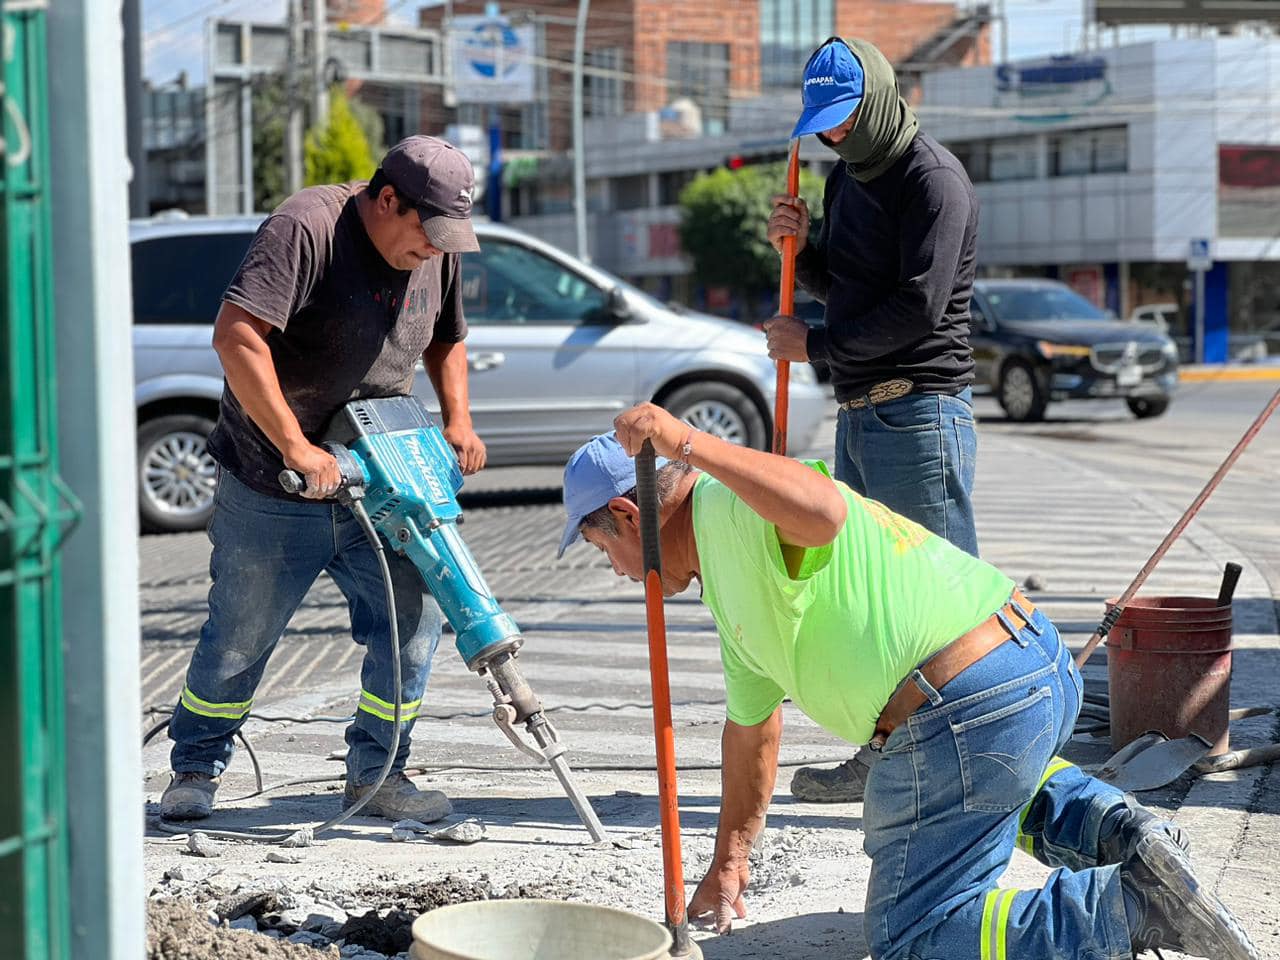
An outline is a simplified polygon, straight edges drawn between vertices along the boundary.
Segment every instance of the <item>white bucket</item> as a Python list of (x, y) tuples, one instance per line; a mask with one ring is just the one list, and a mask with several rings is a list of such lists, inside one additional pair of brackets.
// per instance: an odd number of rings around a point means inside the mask
[(666, 960), (672, 943), (669, 932), (660, 924), (621, 910), (597, 905), (538, 899), (512, 899), (468, 902), (435, 909), (419, 917), (412, 925), (414, 945), (409, 956), (414, 960)]

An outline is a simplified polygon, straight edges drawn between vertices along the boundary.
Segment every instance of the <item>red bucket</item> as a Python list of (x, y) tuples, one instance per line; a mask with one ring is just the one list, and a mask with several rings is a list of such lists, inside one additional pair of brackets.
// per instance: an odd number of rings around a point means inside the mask
[[(1213, 745), (1209, 755), (1225, 753), (1229, 748), (1229, 715), (1232, 639), (1232, 613), (1230, 604), (1220, 606), (1215, 599), (1188, 597), (1145, 597), (1132, 599), (1107, 637), (1111, 744), (1116, 751), (1149, 730), (1157, 730), (1174, 740), (1194, 732)], [(1115, 606), (1115, 600), (1108, 600), (1108, 612)]]

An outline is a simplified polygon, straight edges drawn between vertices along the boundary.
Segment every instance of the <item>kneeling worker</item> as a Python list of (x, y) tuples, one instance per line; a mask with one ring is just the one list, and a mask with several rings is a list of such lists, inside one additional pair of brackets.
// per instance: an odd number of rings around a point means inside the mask
[[(872, 861), (865, 914), (867, 943), (875, 960), (1096, 957), (1119, 958), (1162, 947), (1217, 960), (1254, 960), (1258, 954), (1228, 909), (1195, 878), (1181, 832), (1115, 789), (1054, 756), (1069, 739), (1081, 702), (1081, 678), (1056, 628), (997, 569), (827, 476), (825, 468), (740, 447), (696, 431), (653, 404), (641, 404), (615, 419), (615, 434), (596, 437), (577, 451), (565, 470), (564, 496), (568, 517), (561, 552), (580, 535), (606, 554), (619, 576), (643, 578), (633, 456), (647, 438), (664, 458), (658, 474), (664, 592), (675, 596), (696, 577), (719, 629), (728, 714), (723, 737), (722, 800), (714, 859), (688, 906), (691, 917), (712, 914), (721, 933), (745, 913), (748, 855), (773, 793), (785, 696), (829, 732), (876, 750), (864, 803), (865, 849)], [(1042, 889), (1016, 890), (996, 887), (1016, 844), (1056, 869)]]

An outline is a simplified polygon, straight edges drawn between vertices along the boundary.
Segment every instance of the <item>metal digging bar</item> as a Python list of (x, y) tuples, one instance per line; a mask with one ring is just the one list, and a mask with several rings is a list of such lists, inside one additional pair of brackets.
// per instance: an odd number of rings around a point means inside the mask
[[(776, 360), (776, 379), (774, 425), (772, 452), (785, 457), (787, 450), (787, 433), (789, 410), (789, 360)], [(783, 237), (781, 266), (779, 314), (790, 315), (794, 313), (795, 280), (797, 237)], [(794, 198), (799, 194), (799, 139), (792, 142), (787, 171), (787, 193)]]
[(1188, 508), (1156, 549), (1112, 608), (1103, 618), (1098, 627), (1076, 660), (1077, 667), (1082, 668), (1098, 645), (1115, 625), (1126, 607), (1157, 565), (1190, 522), (1270, 416), (1280, 404), (1280, 389), (1270, 400)]
[(671, 711), (663, 593), (661, 579), (660, 525), (654, 447), (647, 439), (635, 459), (644, 570), (644, 580), (648, 633), (663, 856), (665, 922), (674, 942), (669, 955), (673, 958), (701, 958), (701, 951), (689, 936), (684, 890), (674, 740)]

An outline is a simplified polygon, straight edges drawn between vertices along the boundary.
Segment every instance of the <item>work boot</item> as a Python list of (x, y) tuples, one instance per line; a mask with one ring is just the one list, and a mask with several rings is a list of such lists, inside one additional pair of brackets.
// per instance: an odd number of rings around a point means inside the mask
[(1134, 956), (1146, 950), (1167, 948), (1212, 960), (1259, 960), (1258, 952), (1227, 907), (1197, 879), (1185, 852), (1167, 834), (1152, 830), (1140, 839), (1133, 854), (1119, 869), (1121, 885)]
[(801, 767), (794, 773), (789, 790), (797, 800), (820, 803), (861, 802), (864, 798), (869, 768), (862, 760), (863, 751), (860, 750), (854, 757), (834, 768)]
[(1132, 795), (1126, 794), (1124, 798), (1124, 806), (1108, 813), (1104, 819), (1098, 843), (1097, 866), (1103, 866), (1123, 863), (1132, 856), (1142, 838), (1149, 835), (1166, 835), (1185, 852), (1190, 850), (1190, 838), (1178, 825), (1161, 818), (1138, 802)]
[[(393, 821), (409, 819), (430, 823), (444, 818), (452, 814), (452, 804), (443, 792), (432, 790), (419, 790), (402, 771), (390, 774), (374, 796), (359, 810), (360, 815), (384, 818)], [(345, 790), (343, 808), (348, 809), (368, 793), (373, 784), (356, 786), (348, 779)]]
[(198, 820), (210, 816), (213, 807), (214, 797), (221, 779), (199, 772), (175, 773), (161, 798), (160, 813), (161, 819), (175, 821)]

